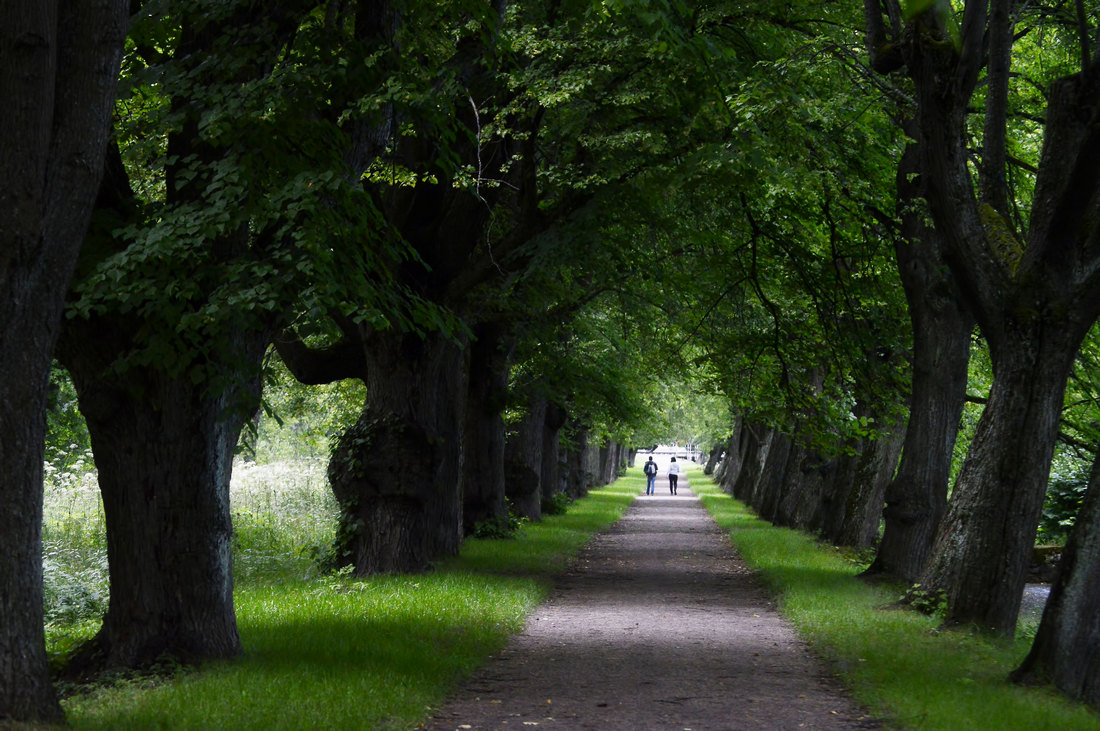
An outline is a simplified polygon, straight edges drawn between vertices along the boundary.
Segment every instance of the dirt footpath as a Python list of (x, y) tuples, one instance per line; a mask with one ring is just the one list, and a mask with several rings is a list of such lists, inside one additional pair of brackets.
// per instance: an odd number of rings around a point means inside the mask
[(489, 729), (547, 727), (561, 729), (840, 729), (880, 727), (845, 694), (775, 610), (772, 602), (682, 478), (676, 497), (668, 494), (667, 481), (661, 476), (656, 496), (639, 496), (621, 520), (586, 546), (573, 570), (563, 577), (549, 598), (531, 614), (525, 630), (473, 677), (426, 725), (431, 729)]

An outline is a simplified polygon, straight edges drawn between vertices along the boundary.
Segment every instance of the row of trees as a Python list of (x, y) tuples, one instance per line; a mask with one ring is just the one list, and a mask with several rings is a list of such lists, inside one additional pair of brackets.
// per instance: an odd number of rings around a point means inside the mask
[[(262, 401), (263, 366), (272, 351), (307, 385), (357, 378), (367, 386), (359, 417), (335, 441), (328, 474), (342, 511), (337, 552), (360, 572), (421, 570), (455, 550), (475, 525), (518, 511), (537, 519), (543, 499), (612, 478), (629, 445), (673, 435), (654, 426), (683, 412), (684, 390), (704, 393), (706, 416), (689, 437), (727, 441), (722, 480), (769, 518), (812, 528), (837, 541), (867, 546), (886, 517), (873, 572), (947, 594), (949, 622), (1011, 633), (1059, 423), (1065, 381), (1095, 317), (1098, 182), (1096, 9), (1084, 3), (1028, 4), (870, 1), (859, 9), (786, 3), (446, 2), (338, 0), (239, 3), (150, 0), (133, 6), (120, 67), (124, 7), (81, 19), (16, 2), (2, 42), (32, 67), (44, 47), (61, 55), (49, 78), (4, 71), (0, 95), (27, 115), (7, 118), (1, 197), (8, 211), (4, 272), (6, 411), (0, 424), (4, 478), (0, 718), (58, 720), (42, 645), (40, 536), (42, 439), (50, 356), (70, 372), (88, 426), (105, 505), (112, 592), (101, 632), (69, 665), (72, 672), (148, 664), (166, 652), (184, 659), (228, 657), (241, 651), (232, 600), (228, 487), (235, 445)], [(1053, 676), (1066, 691), (1097, 700), (1087, 683), (1088, 611), (1096, 566), (1085, 509), (1024, 677)], [(976, 323), (993, 359), (993, 388), (948, 506), (948, 478)]]
[[(754, 389), (770, 381), (786, 389), (793, 366), (803, 369), (799, 384), (814, 403), (788, 396), (773, 410), (748, 388), (726, 454), (723, 483), (770, 519), (818, 531), (828, 538), (866, 547), (884, 502), (884, 532), (868, 575), (915, 583), (914, 597), (943, 596), (947, 623), (1007, 635), (1014, 633), (1056, 443), (1071, 440), (1063, 414), (1067, 383), (1074, 371), (1089, 367), (1087, 339), (1097, 318), (1100, 268), (1100, 169), (1098, 155), (1100, 56), (1098, 8), (1088, 3), (938, 2), (905, 5), (887, 0), (865, 3), (864, 33), (869, 69), (861, 81), (874, 91), (875, 104), (895, 129), (893, 209), (865, 207), (864, 222), (894, 244), (894, 268), (904, 290), (913, 341), (904, 347), (912, 363), (907, 422), (898, 420), (889, 372), (835, 366), (841, 361), (795, 351), (809, 342), (829, 346), (781, 319), (799, 311), (775, 288), (756, 287), (752, 309), (771, 321), (775, 347), (753, 348)], [(1090, 510), (1092, 497), (1083, 505), (1032, 652), (1014, 676), (1020, 682), (1051, 680), (1071, 695), (1100, 702), (1095, 681), (1097, 563)], [(985, 405), (948, 499), (950, 464), (964, 402), (976, 396)], [(987, 346), (993, 374), (988, 394), (967, 394), (967, 365), (975, 331)], [(870, 319), (873, 347), (864, 351), (869, 362), (888, 365), (900, 354), (884, 323), (897, 321)], [(765, 241), (779, 243), (779, 236), (747, 212), (742, 228), (753, 267)], [(850, 399), (842, 419), (815, 425), (810, 414), (828, 413), (830, 388)], [(857, 325), (843, 307), (830, 311), (847, 328)], [(833, 252), (832, 261), (849, 273), (852, 262)], [(823, 285), (817, 276), (797, 290), (803, 294)], [(741, 329), (747, 346), (760, 330)], [(830, 237), (840, 228), (825, 211)], [(873, 423), (875, 442), (859, 432)], [(841, 281), (827, 291), (852, 292)], [(815, 324), (810, 335), (829, 332)]]

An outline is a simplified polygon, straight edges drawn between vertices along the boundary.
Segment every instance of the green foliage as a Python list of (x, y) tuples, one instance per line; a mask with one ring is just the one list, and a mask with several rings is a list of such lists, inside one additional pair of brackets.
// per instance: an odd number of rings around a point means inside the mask
[(549, 496), (544, 496), (541, 502), (541, 510), (543, 515), (564, 515), (575, 500), (566, 493), (559, 492)]
[(81, 476), (91, 464), (90, 452), (91, 446), (87, 427), (80, 412), (75, 388), (67, 372), (55, 363), (50, 374), (47, 407), (47, 430), (45, 447), (46, 469), (57, 479), (63, 479), (67, 475)]
[(476, 523), (471, 537), (479, 539), (512, 539), (518, 536), (522, 528), (527, 522), (526, 518), (518, 516), (509, 510), (507, 515), (493, 517)]
[(947, 608), (947, 599), (946, 590), (938, 589), (934, 591), (929, 591), (922, 589), (920, 584), (914, 584), (907, 593), (904, 599), (905, 603), (923, 614), (935, 616), (941, 619), (945, 616)]
[(1037, 542), (1041, 544), (1064, 544), (1076, 521), (1076, 518), (1088, 488), (1088, 472), (1078, 472), (1074, 474), (1053, 474), (1047, 488), (1046, 495), (1038, 529)]

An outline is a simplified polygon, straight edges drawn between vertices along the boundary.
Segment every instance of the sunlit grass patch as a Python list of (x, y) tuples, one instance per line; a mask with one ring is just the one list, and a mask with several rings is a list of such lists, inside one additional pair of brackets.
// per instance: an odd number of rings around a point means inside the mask
[(1023, 688), (1007, 683), (1007, 676), (1027, 652), (1028, 640), (999, 641), (962, 632), (937, 630), (937, 620), (914, 611), (895, 607), (903, 587), (872, 586), (856, 578), (860, 568), (835, 549), (797, 531), (775, 527), (755, 517), (748, 508), (721, 492), (709, 479), (693, 477), (692, 487), (722, 527), (730, 532), (731, 540), (749, 566), (756, 570), (778, 599), (780, 609), (821, 655), (830, 661), (861, 703), (896, 727), (930, 729), (1094, 729), (1100, 727), (1100, 716), (1045, 689)]

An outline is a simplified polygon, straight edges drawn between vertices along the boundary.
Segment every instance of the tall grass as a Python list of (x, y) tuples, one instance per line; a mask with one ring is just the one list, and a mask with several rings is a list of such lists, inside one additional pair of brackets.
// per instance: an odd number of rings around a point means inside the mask
[(234, 544), (235, 566), (239, 572), (234, 599), (245, 656), (154, 681), (127, 681), (63, 701), (71, 725), (76, 728), (223, 728), (246, 729), (355, 728), (411, 728), (430, 714), (431, 708), (520, 629), (528, 612), (542, 599), (553, 580), (591, 535), (613, 523), (642, 489), (643, 477), (627, 477), (574, 503), (567, 512), (524, 527), (516, 539), (467, 540), (458, 557), (443, 562), (431, 573), (355, 580), (345, 575), (318, 575), (311, 558), (312, 546), (324, 544), (335, 525), (323, 481), (314, 470), (293, 479), (277, 469), (247, 468), (233, 484), (238, 537)]
[(837, 551), (799, 532), (773, 526), (759, 519), (697, 472), (691, 473), (692, 486), (750, 567), (757, 571), (777, 597), (782, 612), (821, 655), (828, 659), (861, 703), (896, 727), (927, 729), (1100, 729), (1099, 715), (1044, 688), (1021, 688), (1008, 683), (1007, 676), (1026, 654), (1029, 641), (1026, 635), (1014, 641), (1000, 641), (959, 631), (939, 631), (937, 619), (895, 605), (903, 589), (868, 585), (855, 577), (861, 568)]

